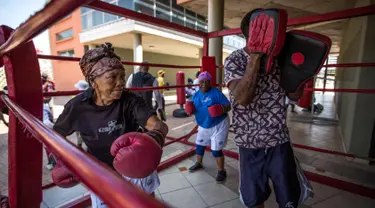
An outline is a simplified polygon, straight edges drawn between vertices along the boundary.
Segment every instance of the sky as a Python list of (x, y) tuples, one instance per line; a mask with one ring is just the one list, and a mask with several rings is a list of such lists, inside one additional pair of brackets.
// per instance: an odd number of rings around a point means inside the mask
[[(29, 18), (33, 14), (43, 8), (47, 0), (0, 0), (0, 25), (6, 25), (14, 29)], [(49, 42), (48, 31), (46, 30), (33, 39), (36, 48), (44, 52), (42, 54), (50, 54), (50, 49)]]

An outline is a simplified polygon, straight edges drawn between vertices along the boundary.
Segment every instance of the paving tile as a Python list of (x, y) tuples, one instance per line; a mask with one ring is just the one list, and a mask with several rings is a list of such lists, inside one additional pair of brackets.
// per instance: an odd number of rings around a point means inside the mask
[(242, 204), (242, 203), (238, 197), (237, 199), (231, 200), (227, 202), (222, 203), (211, 207), (209, 208), (246, 208), (246, 206)]
[(160, 193), (158, 189), (158, 188), (154, 191), (155, 193), (155, 195), (160, 195)]
[(306, 205), (311, 205), (324, 200), (332, 197), (340, 193), (341, 191), (338, 189), (334, 188), (324, 185), (314, 182), (310, 182), (313, 188), (314, 194), (314, 198), (310, 199), (305, 202)]
[(347, 167), (343, 167), (343, 169), (342, 176), (346, 177), (354, 181), (356, 181), (360, 184), (362, 184), (365, 180), (367, 175), (367, 171), (358, 168), (352, 167), (345, 166)]
[(180, 172), (176, 165), (175, 165), (168, 167), (169, 168), (163, 170), (159, 172), (158, 171), (159, 176), (166, 175), (164, 174), (176, 173)]
[(206, 204), (210, 206), (222, 203), (233, 199), (238, 197), (239, 196), (223, 185), (222, 184), (218, 184), (215, 182), (211, 182), (205, 184), (199, 185), (194, 187), (196, 190), (206, 203)]
[(160, 201), (163, 202), (163, 200), (160, 194), (155, 194), (155, 198)]
[(192, 173), (188, 171), (184, 171), (183, 174), (189, 182), (191, 185), (195, 186), (201, 184), (202, 184), (206, 183), (211, 182), (216, 180), (206, 172), (203, 170), (199, 170)]
[(271, 195), (269, 197), (265, 203), (264, 202), (265, 207), (270, 208), (277, 208), (279, 207), (277, 202), (276, 200), (275, 191), (274, 193), (272, 183), (269, 183), (271, 187), (272, 191)]
[(229, 161), (231, 162), (226, 162), (226, 166), (227, 165), (237, 170), (239, 170), (239, 162), (237, 161)]
[(48, 207), (43, 201), (40, 206), (40, 208), (48, 208)]
[(326, 160), (317, 158), (314, 162), (312, 162), (311, 166), (322, 169), (326, 171), (334, 173), (340, 175), (342, 175), (345, 167), (341, 164), (334, 162), (333, 162)]
[(183, 189), (167, 193), (162, 195), (163, 200), (173, 207), (184, 208), (203, 208), (207, 207), (207, 204), (206, 204), (195, 190), (195, 189), (191, 187), (189, 188)]
[(43, 202), (49, 207), (54, 207), (65, 202), (70, 200), (75, 197), (80, 196), (88, 192), (88, 191), (85, 187), (81, 185), (78, 185), (71, 188), (66, 189), (60, 188), (56, 186), (43, 191)]
[(310, 156), (300, 152), (296, 152), (296, 150), (294, 153), (295, 155), (301, 163), (309, 165), (315, 161), (316, 159), (316, 157)]
[(193, 165), (194, 165), (195, 161), (193, 161), (190, 159), (186, 159), (182, 161), (175, 165), (179, 168), (183, 168), (184, 167), (188, 169)]
[(160, 186), (158, 189), (160, 193), (161, 194), (162, 194), (173, 191), (189, 187), (191, 187), (191, 185), (188, 181), (182, 174), (183, 173), (170, 173), (172, 174), (168, 174), (159, 176), (160, 178), (161, 185)]
[(374, 208), (375, 206), (375, 199), (372, 199), (365, 197), (346, 192), (341, 192), (341, 193), (326, 200), (317, 203), (311, 206), (313, 208), (326, 208), (330, 207), (349, 208), (357, 207), (360, 208)]

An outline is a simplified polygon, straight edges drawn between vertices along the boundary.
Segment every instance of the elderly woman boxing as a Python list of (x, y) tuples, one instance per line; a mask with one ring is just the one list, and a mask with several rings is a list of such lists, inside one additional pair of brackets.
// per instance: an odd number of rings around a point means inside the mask
[[(124, 88), (125, 82), (125, 71), (119, 57), (115, 54), (111, 44), (107, 43), (99, 48), (92, 49), (86, 52), (80, 61), (79, 64), (83, 74), (90, 87), (89, 89), (70, 100), (65, 106), (64, 110), (57, 120), (53, 129), (65, 137), (79, 131), (87, 147), (88, 153), (92, 155), (100, 161), (115, 169), (128, 181), (134, 184), (146, 193), (153, 194), (154, 191), (160, 184), (156, 169), (160, 161), (163, 146), (165, 137), (168, 132), (168, 126), (159, 120), (154, 110), (150, 108), (142, 98), (137, 96)], [(53, 178), (55, 183), (61, 187), (69, 187), (74, 185), (78, 182), (75, 178), (57, 158), (57, 164), (52, 173)], [(91, 194), (92, 207), (106, 207), (103, 201), (93, 194)], [(146, 130), (146, 133), (135, 132), (141, 127)]]

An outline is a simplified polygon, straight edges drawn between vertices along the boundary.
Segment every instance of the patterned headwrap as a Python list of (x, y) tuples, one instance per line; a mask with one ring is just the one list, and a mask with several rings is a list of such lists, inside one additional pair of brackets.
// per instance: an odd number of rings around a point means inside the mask
[(209, 72), (205, 71), (203, 72), (201, 72), (198, 77), (199, 82), (200, 81), (203, 80), (207, 80), (211, 81), (212, 78)]
[(108, 71), (116, 69), (124, 69), (123, 65), (122, 65), (120, 57), (115, 54), (111, 43), (106, 43), (101, 45), (101, 47), (93, 49), (88, 50), (81, 59), (79, 63), (82, 72), (87, 82), (91, 84), (92, 81), (97, 77), (103, 74)]

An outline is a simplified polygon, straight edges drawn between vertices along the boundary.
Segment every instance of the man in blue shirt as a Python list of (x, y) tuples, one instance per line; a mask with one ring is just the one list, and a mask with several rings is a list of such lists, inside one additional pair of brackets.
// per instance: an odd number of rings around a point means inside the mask
[(207, 72), (202, 72), (198, 77), (200, 88), (194, 95), (191, 101), (187, 102), (186, 110), (188, 114), (192, 114), (194, 112), (197, 124), (199, 126), (196, 141), (196, 147), (197, 161), (193, 166), (189, 168), (190, 172), (203, 168), (202, 162), (204, 153), (206, 146), (211, 146), (212, 153), (217, 162), (218, 172), (216, 179), (217, 182), (223, 182), (226, 178), (226, 172), (224, 168), (224, 156), (222, 150), (226, 146), (229, 129), (229, 117), (227, 113), (230, 111), (231, 107), (230, 103), (223, 93), (210, 85), (211, 75)]

